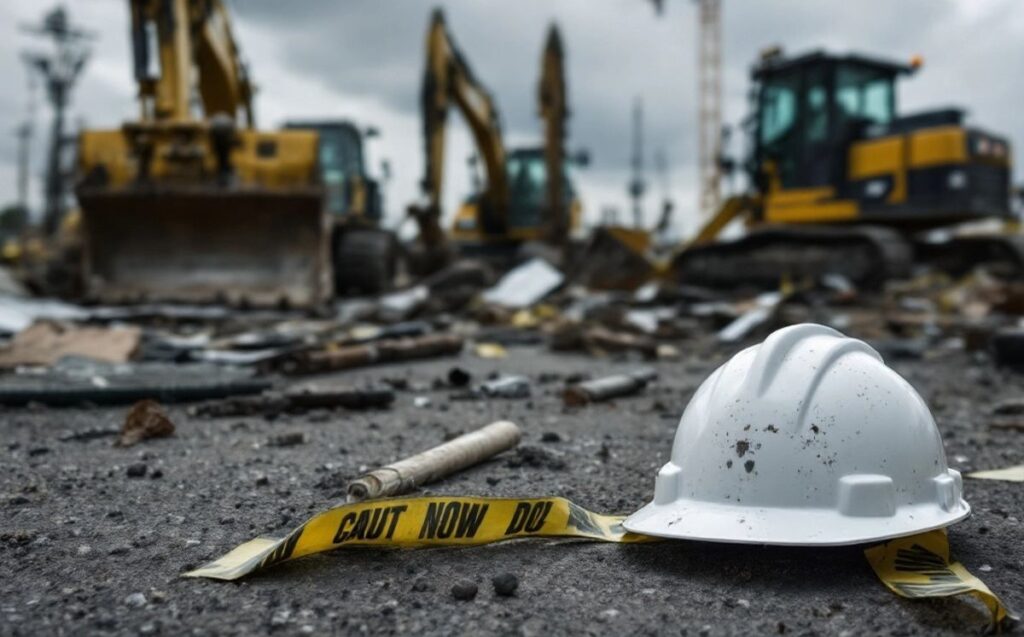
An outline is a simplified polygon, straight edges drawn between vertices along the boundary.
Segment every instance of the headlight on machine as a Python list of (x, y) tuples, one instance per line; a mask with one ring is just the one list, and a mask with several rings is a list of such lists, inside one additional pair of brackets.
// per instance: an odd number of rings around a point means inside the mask
[(962, 190), (967, 186), (968, 180), (966, 173), (962, 170), (952, 170), (947, 177), (947, 185), (950, 190)]

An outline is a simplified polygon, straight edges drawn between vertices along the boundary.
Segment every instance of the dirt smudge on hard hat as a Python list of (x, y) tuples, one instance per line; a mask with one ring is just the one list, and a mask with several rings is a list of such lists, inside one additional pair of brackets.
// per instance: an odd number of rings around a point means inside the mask
[(738, 440), (735, 446), (737, 455), (742, 458), (750, 448), (750, 444), (748, 440)]
[(765, 429), (765, 431), (767, 431), (771, 433), (778, 433), (779, 429), (775, 426), (773, 424), (769, 424)]
[(816, 425), (812, 425), (811, 428), (814, 434), (818, 434), (820, 430), (818, 426)]
[(745, 472), (750, 473), (754, 470), (755, 463), (753, 460), (749, 460), (744, 463)]
[(727, 460), (726, 464), (727, 468), (729, 468), (731, 469), (733, 465), (733, 461), (730, 459), (731, 460)]

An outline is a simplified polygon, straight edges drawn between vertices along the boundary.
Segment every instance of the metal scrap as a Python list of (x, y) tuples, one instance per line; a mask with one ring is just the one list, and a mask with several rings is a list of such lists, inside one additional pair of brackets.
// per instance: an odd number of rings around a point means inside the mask
[(618, 397), (630, 395), (638, 392), (645, 388), (649, 383), (657, 378), (657, 372), (652, 369), (642, 369), (624, 374), (617, 374), (597, 379), (585, 381), (568, 386), (563, 393), (563, 402), (569, 406), (582, 406), (590, 403), (603, 401)]
[(459, 353), (463, 349), (464, 340), (462, 336), (451, 334), (432, 334), (421, 337), (390, 339), (364, 345), (333, 347), (298, 353), (283, 364), (282, 368), (286, 373), (301, 374), (349, 369), (376, 364), (430, 358)]

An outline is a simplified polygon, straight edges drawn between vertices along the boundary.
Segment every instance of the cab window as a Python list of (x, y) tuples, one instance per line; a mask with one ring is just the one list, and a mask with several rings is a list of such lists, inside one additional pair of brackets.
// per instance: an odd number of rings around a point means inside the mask
[(836, 102), (840, 117), (847, 119), (864, 119), (876, 124), (887, 124), (892, 121), (894, 108), (893, 89), (893, 79), (890, 74), (877, 70), (849, 65), (841, 65), (838, 69), (836, 80)]

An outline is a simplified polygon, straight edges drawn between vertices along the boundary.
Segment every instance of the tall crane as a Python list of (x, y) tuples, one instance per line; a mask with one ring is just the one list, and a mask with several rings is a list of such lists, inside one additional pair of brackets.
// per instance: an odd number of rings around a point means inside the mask
[(65, 116), (73, 86), (82, 72), (90, 54), (88, 43), (94, 36), (90, 33), (72, 25), (66, 10), (59, 5), (44, 16), (42, 24), (24, 27), (30, 33), (52, 40), (54, 47), (53, 53), (29, 52), (24, 53), (24, 59), (42, 78), (53, 116), (45, 177), (45, 204), (43, 222), (45, 233), (50, 234), (55, 232), (64, 214), (66, 197), (69, 191), (66, 172), (63, 159), (67, 141), (65, 134)]
[(646, 182), (644, 174), (643, 121), (643, 98), (637, 97), (634, 102), (632, 114), (632, 146), (631, 167), (632, 173), (628, 189), (632, 202), (633, 226), (638, 228), (643, 226), (643, 197), (646, 191)]
[(698, 140), (699, 176), (700, 184), (698, 209), (702, 217), (706, 218), (715, 213), (721, 204), (720, 187), (721, 173), (719, 161), (721, 154), (722, 116), (722, 105), (721, 0), (695, 0), (698, 5), (699, 17), (698, 46), (698, 109), (699, 127)]

